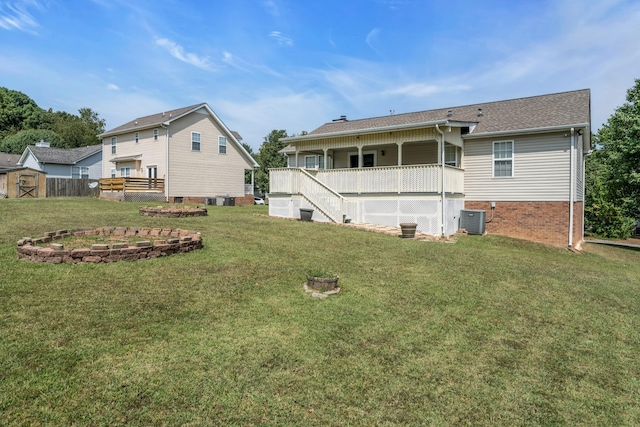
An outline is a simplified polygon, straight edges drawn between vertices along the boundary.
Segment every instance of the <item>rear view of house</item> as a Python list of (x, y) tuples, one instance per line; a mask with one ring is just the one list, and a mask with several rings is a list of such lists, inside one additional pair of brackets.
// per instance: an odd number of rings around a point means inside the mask
[(487, 232), (558, 245), (576, 246), (583, 238), (584, 159), (590, 149), (590, 90), (575, 91), (349, 121), (345, 115), (305, 135), (283, 139), (289, 144), (283, 151), (289, 157), (289, 167), (270, 170), (270, 214), (274, 216), (299, 217), (299, 208), (314, 208), (314, 220), (340, 222), (345, 220), (395, 226), (405, 222), (417, 222), (419, 231), (434, 235), (449, 236), (460, 228), (461, 215), (474, 211), (484, 211)]
[(208, 199), (223, 196), (246, 201), (253, 205), (252, 185), (245, 188), (245, 170), (252, 170), (259, 165), (241, 145), (239, 134), (230, 131), (206, 103), (186, 107), (138, 118), (101, 134), (104, 161), (102, 170), (101, 197), (127, 199), (127, 187), (134, 200), (153, 200), (192, 203), (205, 203)]

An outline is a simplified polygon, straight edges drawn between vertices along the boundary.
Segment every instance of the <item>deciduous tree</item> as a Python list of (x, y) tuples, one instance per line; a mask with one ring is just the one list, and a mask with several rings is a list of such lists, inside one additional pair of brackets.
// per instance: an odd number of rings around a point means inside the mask
[(285, 154), (279, 153), (287, 144), (279, 139), (288, 137), (286, 130), (272, 130), (264, 139), (255, 158), (259, 165), (255, 173), (255, 183), (260, 192), (265, 194), (269, 192), (269, 168), (287, 167), (287, 160)]

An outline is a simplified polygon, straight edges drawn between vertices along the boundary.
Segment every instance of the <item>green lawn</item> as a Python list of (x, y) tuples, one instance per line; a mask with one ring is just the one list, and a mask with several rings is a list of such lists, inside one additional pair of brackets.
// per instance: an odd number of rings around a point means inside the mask
[[(414, 241), (342, 227), (265, 217), (268, 207), (211, 207), (208, 218), (166, 219), (139, 216), (139, 204), (106, 202), (93, 199), (45, 199), (37, 200), (0, 200), (0, 425), (222, 425), (363, 426), (468, 425), (473, 426), (640, 425), (640, 252), (597, 246), (582, 255), (512, 239), (474, 236), (462, 237), (454, 244)], [(205, 249), (161, 259), (96, 265), (48, 265), (16, 260), (16, 240), (59, 229), (104, 226), (145, 226), (201, 230)], [(313, 268), (339, 273), (342, 293), (324, 300), (303, 293), (304, 272)]]

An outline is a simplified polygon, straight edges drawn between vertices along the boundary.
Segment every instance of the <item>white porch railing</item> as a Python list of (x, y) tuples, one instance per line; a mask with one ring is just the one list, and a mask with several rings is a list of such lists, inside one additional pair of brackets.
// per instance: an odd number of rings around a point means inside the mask
[(332, 221), (342, 223), (345, 215), (348, 215), (348, 204), (345, 198), (315, 178), (304, 169), (292, 168), (286, 168), (282, 169), (274, 169), (270, 170), (270, 192), (277, 192), (298, 193), (302, 195)]
[[(377, 167), (371, 168), (318, 170), (315, 175), (316, 179), (335, 192), (343, 194), (382, 193), (437, 193), (441, 191), (441, 165), (411, 165), (409, 166)], [(300, 187), (298, 169), (294, 168), (270, 169), (270, 191), (285, 193), (302, 193)], [(448, 193), (464, 193), (464, 170), (455, 167), (445, 166), (445, 188)]]

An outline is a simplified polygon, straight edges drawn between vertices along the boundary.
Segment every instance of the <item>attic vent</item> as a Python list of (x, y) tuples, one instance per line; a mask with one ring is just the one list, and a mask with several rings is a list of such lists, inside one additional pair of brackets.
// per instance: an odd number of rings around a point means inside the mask
[(447, 113), (447, 117), (452, 117), (452, 110), (448, 110)]
[(477, 116), (480, 117), (484, 116), (483, 115), (483, 113), (482, 108), (478, 108), (478, 112)]
[(339, 119), (333, 119), (333, 122), (344, 122), (348, 121), (346, 115), (341, 115)]
[(135, 125), (139, 124), (138, 123), (138, 121), (135, 121)]

